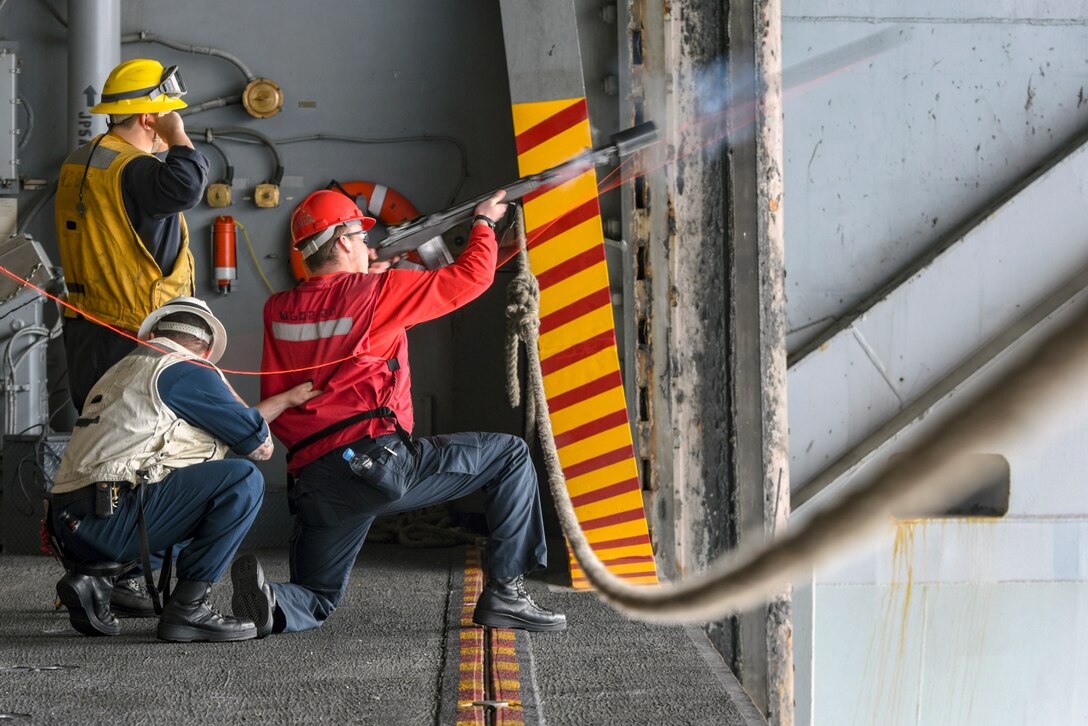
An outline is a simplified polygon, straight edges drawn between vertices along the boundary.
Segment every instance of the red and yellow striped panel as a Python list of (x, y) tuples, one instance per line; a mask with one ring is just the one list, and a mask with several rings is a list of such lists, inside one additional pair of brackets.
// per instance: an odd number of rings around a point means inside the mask
[[(537, 191), (523, 199), (530, 263), (540, 285), (540, 357), (555, 442), (576, 512), (589, 541), (615, 574), (634, 583), (658, 583), (643, 505), (619, 366), (601, 224), (595, 170), (591, 170), (554, 188)], [(585, 98), (513, 105), (513, 116), (520, 175), (530, 175), (562, 163), (591, 147), (592, 143)], [(588, 582), (572, 556), (572, 586), (588, 589)]]

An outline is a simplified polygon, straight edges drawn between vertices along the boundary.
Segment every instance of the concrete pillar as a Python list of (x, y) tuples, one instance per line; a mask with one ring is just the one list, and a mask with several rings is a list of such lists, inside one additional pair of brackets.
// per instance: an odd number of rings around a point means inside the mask
[[(728, 85), (732, 91), (733, 121), (736, 128), (730, 135), (730, 184), (726, 203), (731, 208), (733, 262), (731, 389), (735, 395), (735, 512), (739, 546), (753, 545), (762, 537), (771, 537), (786, 526), (790, 510), (786, 394), (786, 374), (783, 211), (781, 72), (781, 0), (747, 0), (729, 5), (726, 33), (728, 40)], [(737, 650), (738, 676), (773, 724), (793, 724), (792, 621), (788, 589), (766, 606), (740, 615), (733, 645)]]
[[(749, 546), (785, 527), (790, 507), (787, 440), (782, 193), (782, 145), (780, 0), (745, 0), (724, 5), (716, 0), (627, 0), (621, 48), (628, 51), (630, 90), (624, 100), (633, 121), (654, 120), (664, 132), (666, 166), (652, 171), (625, 193), (624, 213), (635, 252), (640, 447), (653, 491), (654, 542), (664, 570), (674, 578), (698, 571), (733, 548)], [(788, 591), (768, 605), (707, 626), (709, 636), (772, 724), (793, 724), (791, 615)]]
[(633, 181), (620, 187), (624, 239), (628, 240), (633, 274), (635, 334), (628, 344), (635, 346), (632, 405), (640, 478), (643, 488), (650, 491), (647, 513), (660, 571), (674, 579), (683, 566), (677, 559), (681, 492), (672, 486), (674, 432), (670, 389), (664, 376), (672, 335), (668, 321), (670, 292), (669, 259), (675, 236), (672, 224), (668, 174), (664, 163), (673, 138), (673, 115), (667, 111), (671, 97), (665, 30), (670, 20), (665, 5), (657, 1), (630, 0), (619, 5), (618, 39), (621, 98), (620, 127), (628, 127), (652, 119), (657, 125), (664, 141), (657, 149), (642, 153), (642, 176), (631, 174)]
[[(784, 219), (782, 69), (781, 0), (753, 0), (755, 76), (756, 124), (756, 153), (757, 219), (759, 259), (759, 330), (763, 450), (762, 485), (763, 528), (770, 538), (787, 528), (791, 509), (788, 442), (786, 312), (784, 250)], [(771, 724), (785, 725), (794, 723), (791, 591), (788, 585), (782, 593), (768, 604), (765, 623), (767, 690), (767, 713)]]

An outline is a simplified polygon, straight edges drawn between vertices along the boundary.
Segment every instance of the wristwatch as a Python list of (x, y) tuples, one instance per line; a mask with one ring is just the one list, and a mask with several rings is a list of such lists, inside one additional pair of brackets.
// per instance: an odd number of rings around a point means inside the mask
[(477, 222), (483, 222), (489, 226), (494, 231), (496, 227), (496, 222), (488, 217), (484, 215), (478, 215), (473, 216), (473, 225)]

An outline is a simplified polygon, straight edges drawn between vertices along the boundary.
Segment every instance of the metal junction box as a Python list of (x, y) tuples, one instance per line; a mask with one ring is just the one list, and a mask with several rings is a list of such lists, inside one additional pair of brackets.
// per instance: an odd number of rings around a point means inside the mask
[[(48, 408), (46, 348), (51, 331), (43, 325), (47, 299), (5, 274), (0, 277), (0, 353), (3, 359), (0, 369), (4, 374), (0, 387), (4, 407), (0, 411), (0, 430), (7, 434), (39, 433), (46, 428), (49, 416)], [(40, 245), (27, 235), (22, 234), (0, 243), (0, 265), (19, 277), (45, 290), (51, 290), (56, 283), (49, 261)]]
[(17, 194), (20, 190), (18, 169), (19, 163), (17, 154), (18, 150), (19, 129), (16, 123), (16, 115), (18, 100), (16, 81), (19, 70), (19, 63), (14, 44), (0, 44), (0, 194)]

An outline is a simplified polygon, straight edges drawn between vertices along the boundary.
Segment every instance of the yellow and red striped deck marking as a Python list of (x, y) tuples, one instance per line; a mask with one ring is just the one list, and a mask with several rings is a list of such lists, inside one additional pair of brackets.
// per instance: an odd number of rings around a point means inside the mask
[[(494, 710), (493, 724), (524, 724), (524, 712), (520, 690), (520, 672), (515, 645), (516, 635), (513, 630), (494, 628), (488, 629), (475, 625), (472, 620), (475, 604), (483, 588), (483, 573), (480, 566), (478, 550), (474, 547), (467, 547), (460, 620), (459, 678), (456, 726), (485, 726), (487, 707), (477, 704), (489, 697), (484, 685), (489, 682), (491, 686), (490, 701), (505, 701), (508, 705)], [(485, 673), (485, 650), (490, 657), (490, 671)]]
[[(615, 575), (635, 583), (655, 584), (658, 580), (644, 510), (619, 367), (597, 191), (596, 171), (592, 169), (556, 187), (539, 190), (523, 199), (531, 269), (540, 283), (540, 359), (556, 447), (578, 517), (589, 542)], [(513, 116), (520, 175), (530, 175), (567, 161), (592, 146), (586, 101), (583, 97), (563, 100), (514, 104)], [(572, 585), (577, 588), (590, 587), (583, 573), (571, 556)]]
[(456, 726), (483, 726), (485, 722), (485, 707), (473, 705), (485, 698), (484, 677), (484, 658), (485, 638), (484, 629), (472, 623), (473, 609), (483, 587), (483, 575), (479, 562), (478, 553), (475, 547), (467, 547), (460, 626), (458, 701), (456, 716)]
[(490, 653), (492, 698), (497, 701), (505, 701), (508, 705), (495, 711), (494, 724), (524, 724), (525, 720), (521, 697), (520, 670), (516, 650), (516, 634), (513, 630), (492, 628), (488, 631), (490, 638)]

